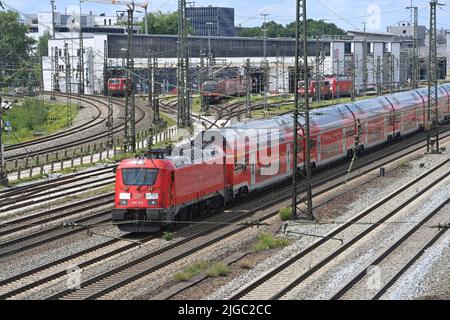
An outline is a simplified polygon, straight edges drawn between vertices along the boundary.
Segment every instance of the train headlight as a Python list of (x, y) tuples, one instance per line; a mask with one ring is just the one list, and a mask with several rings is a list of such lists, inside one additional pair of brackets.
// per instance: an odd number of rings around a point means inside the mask
[(147, 200), (158, 200), (159, 198), (159, 194), (155, 193), (146, 193), (145, 196)]
[(157, 205), (157, 202), (159, 201), (155, 200), (148, 200), (148, 205)]
[(121, 200), (120, 199), (119, 204), (123, 206), (128, 205), (128, 201), (126, 200)]
[(122, 200), (130, 200), (131, 198), (131, 194), (129, 193), (120, 193), (119, 195), (119, 199)]

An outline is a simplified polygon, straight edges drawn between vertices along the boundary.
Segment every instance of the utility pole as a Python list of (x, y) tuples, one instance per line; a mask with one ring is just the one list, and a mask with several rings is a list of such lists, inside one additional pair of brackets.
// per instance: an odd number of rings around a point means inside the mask
[(79, 64), (79, 71), (80, 81), (79, 94), (84, 94), (85, 92), (84, 68), (84, 45), (82, 27), (81, 6), (81, 1), (80, 3), (80, 12), (79, 10), (80, 17), (79, 42), (79, 49), (80, 53)]
[(112, 97), (110, 92), (108, 90), (108, 114), (106, 123), (107, 131), (107, 147), (109, 148), (113, 148), (114, 146), (113, 124), (113, 114)]
[(267, 27), (266, 23), (267, 16), (270, 14), (264, 13), (260, 15), (264, 17), (263, 39), (263, 51), (264, 59), (263, 63), (264, 77), (264, 110), (267, 111), (268, 107), (267, 95), (267, 91), (269, 86), (269, 71), (267, 57)]
[(55, 66), (54, 59), (54, 49), (55, 48), (51, 47), (51, 56), (50, 54), (51, 62), (51, 93), (50, 100), (55, 100), (56, 98), (54, 93), (55, 83), (54, 84), (55, 73), (54, 64)]
[(71, 102), (71, 69), (70, 56), (68, 48), (68, 43), (64, 43), (64, 49), (65, 71), (65, 86), (66, 94), (68, 94), (67, 103), (68, 112), (67, 113), (67, 127), (70, 127), (72, 124), (72, 120), (71, 109), (72, 111)]
[[(314, 220), (312, 205), (311, 168), (310, 149), (311, 145), (310, 136), (309, 113), (309, 86), (308, 63), (306, 13), (306, 0), (296, 0), (296, 41), (295, 64), (295, 102), (293, 130), (293, 177), (292, 213), (293, 219), (304, 218)], [(300, 77), (300, 44), (302, 44), (303, 76), (305, 90), (304, 113), (301, 113), (299, 102), (300, 96), (298, 92)], [(304, 176), (304, 183), (306, 195), (303, 198), (298, 196), (299, 173)], [(304, 170), (298, 168), (300, 163), (304, 163)], [(304, 122), (299, 121), (304, 116)], [(297, 145), (300, 141), (302, 145)], [(300, 211), (300, 216), (297, 212)]]
[(246, 116), (247, 118), (251, 118), (252, 117), (251, 112), (251, 98), (252, 82), (250, 70), (250, 59), (247, 58), (246, 60), (245, 67), (246, 87)]
[(351, 97), (351, 101), (355, 101), (356, 99), (356, 70), (355, 59), (355, 55), (354, 53), (351, 57), (351, 72), (352, 86)]
[(427, 141), (427, 152), (435, 154), (441, 153), (440, 149), (439, 132), (439, 114), (438, 110), (437, 69), (437, 24), (436, 9), (438, 5), (442, 5), (436, 1), (438, 0), (432, 0), (430, 3), (430, 17), (429, 40), (429, 57), (428, 80), (428, 113), (427, 111), (429, 127)]
[(127, 15), (127, 33), (126, 76), (125, 100), (124, 123), (124, 128), (123, 149), (126, 153), (128, 151), (135, 152), (136, 148), (135, 125), (135, 108), (134, 75), (134, 61), (133, 38), (133, 24), (134, 4), (128, 6)]
[[(419, 48), (418, 39), (418, 7), (415, 7), (411, 6), (406, 8), (407, 9), (411, 9), (411, 17), (412, 16), (414, 16), (413, 46), (412, 51), (412, 85), (414, 89), (418, 88), (419, 75), (419, 51), (418, 53)], [(412, 13), (413, 11), (414, 13), (413, 15)]]
[(368, 63), (367, 58), (368, 54), (367, 53), (367, 45), (366, 26), (367, 23), (365, 22), (363, 23), (364, 27), (363, 46), (363, 57), (362, 61), (363, 65), (363, 85), (364, 95), (365, 95), (367, 91), (368, 79), (368, 72), (367, 67)]
[(377, 56), (376, 73), (376, 77), (377, 91), (377, 95), (381, 95), (382, 91), (381, 86), (381, 65), (380, 56)]
[(186, 128), (191, 126), (190, 90), (188, 89), (189, 83), (189, 56), (187, 38), (187, 33), (186, 0), (178, 0), (178, 55), (177, 78), (177, 87), (178, 113), (177, 126), (180, 128)]
[(201, 112), (203, 112), (207, 113), (206, 98), (204, 94), (205, 73), (205, 55), (203, 51), (203, 49), (200, 56), (200, 63), (199, 82), (199, 86), (198, 84), (199, 89), (199, 93), (201, 105)]
[(109, 97), (108, 90), (108, 81), (109, 77), (108, 70), (108, 45), (106, 39), (104, 42), (104, 52), (103, 57), (104, 57), (103, 76), (103, 89), (104, 95), (108, 95)]
[(5, 161), (4, 156), (4, 152), (3, 135), (2, 137), (3, 129), (3, 121), (2, 117), (5, 110), (3, 110), (2, 105), (2, 98), (0, 95), (0, 185), (6, 186), (8, 183), (7, 173)]
[[(60, 91), (59, 82), (59, 52), (58, 47), (55, 47), (54, 52), (54, 86), (53, 91)], [(55, 99), (54, 95), (53, 94), (53, 99)]]
[(152, 66), (151, 71), (152, 69), (151, 78), (151, 82), (152, 102), (153, 120), (153, 124), (158, 125), (162, 124), (161, 123), (160, 113), (159, 106), (159, 100), (160, 86), (157, 81), (158, 67), (158, 59), (155, 57), (153, 57)]
[(56, 2), (54, 0), (50, 0), (51, 7), (52, 13), (52, 38), (54, 41), (55, 37), (55, 11), (56, 7), (54, 3)]
[(389, 72), (391, 76), (391, 93), (395, 91), (396, 87), (395, 80), (395, 58), (392, 54), (390, 57), (390, 63), (389, 68), (390, 66), (390, 72)]
[(314, 93), (315, 99), (316, 101), (320, 102), (321, 98), (321, 89), (322, 81), (320, 67), (322, 64), (324, 60), (322, 48), (323, 43), (321, 41), (319, 46), (319, 39), (317, 35), (316, 37), (316, 47), (315, 68), (315, 89)]

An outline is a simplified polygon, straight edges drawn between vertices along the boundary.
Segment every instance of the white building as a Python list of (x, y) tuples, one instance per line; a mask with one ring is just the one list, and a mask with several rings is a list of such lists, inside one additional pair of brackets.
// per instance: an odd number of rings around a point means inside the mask
[[(394, 86), (400, 86), (400, 66), (398, 62), (400, 57), (400, 47), (399, 43), (392, 41), (393, 36), (384, 34), (367, 34), (367, 57), (363, 56), (363, 41), (356, 35), (344, 37), (322, 39), (320, 44), (323, 50), (324, 61), (320, 66), (321, 75), (350, 75), (352, 55), (355, 59), (356, 85), (357, 90), (362, 90), (363, 84), (363, 63), (366, 59), (367, 85), (368, 90), (376, 88), (376, 62), (379, 57), (384, 64), (386, 57), (390, 57), (394, 60), (393, 79)], [(109, 66), (125, 66), (127, 35), (111, 34), (96, 34), (90, 33), (83, 36), (86, 88), (86, 93), (102, 93), (104, 88), (104, 68), (106, 55)], [(67, 42), (70, 55), (72, 92), (76, 92), (76, 84), (79, 79), (77, 64), (79, 63), (79, 40), (77, 36), (71, 38), (69, 33), (57, 34), (55, 41), (50, 39), (48, 56), (43, 58), (44, 66), (44, 82), (45, 90), (51, 90), (54, 85), (52, 81), (56, 73), (61, 91), (65, 91), (65, 75), (64, 46)], [(222, 63), (224, 66), (242, 68), (246, 59), (250, 58), (252, 66), (256, 68), (262, 64), (263, 58), (263, 39), (253, 38), (227, 37), (211, 37), (211, 50), (218, 64)], [(148, 56), (156, 56), (160, 67), (176, 69), (177, 59), (177, 36), (159, 35), (136, 35), (134, 41), (135, 67), (137, 71), (141, 70), (142, 77), (138, 79), (147, 77)], [(294, 64), (294, 51), (295, 43), (294, 39), (268, 39), (266, 43), (270, 71), (269, 90), (273, 92), (292, 91), (293, 87), (292, 77)], [(208, 37), (190, 37), (191, 45), (191, 67), (200, 66), (200, 52), (207, 52), (208, 44)], [(311, 40), (308, 45), (309, 65), (313, 74), (315, 69), (316, 42)], [(58, 51), (58, 72), (54, 72), (55, 57), (51, 53), (56, 47)], [(173, 85), (177, 82), (172, 78), (167, 80)], [(105, 51), (105, 40), (107, 47)], [(381, 80), (386, 82), (385, 78)]]

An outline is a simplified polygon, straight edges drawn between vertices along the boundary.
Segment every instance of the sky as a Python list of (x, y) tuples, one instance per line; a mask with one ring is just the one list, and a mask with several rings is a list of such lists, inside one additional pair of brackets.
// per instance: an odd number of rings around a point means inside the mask
[[(334, 23), (345, 30), (363, 30), (365, 22), (367, 31), (376, 32), (385, 32), (388, 25), (394, 25), (401, 21), (411, 21), (410, 11), (405, 8), (411, 5), (411, 0), (307, 0), (307, 17), (317, 20), (322, 19)], [(235, 25), (240, 25), (244, 27), (249, 27), (260, 25), (263, 21), (261, 14), (268, 14), (267, 21), (275, 21), (284, 25), (295, 20), (295, 0), (196, 0), (195, 6), (211, 6), (231, 7), (235, 8)], [(22, 13), (36, 13), (40, 11), (51, 11), (50, 0), (32, 1), (28, 0), (0, 0)], [(91, 10), (96, 13), (105, 13), (115, 15), (115, 10), (123, 10), (124, 6), (82, 2), (82, 11), (87, 13)], [(177, 0), (151, 0), (149, 4), (149, 12), (164, 11), (162, 12), (173, 11), (177, 9)], [(439, 0), (444, 6), (438, 9), (438, 28), (445, 28), (450, 29), (450, 0)], [(412, 5), (419, 7), (419, 25), (429, 26), (429, 1), (412, 0)], [(54, 0), (58, 11), (64, 12), (65, 8), (79, 6), (79, 0)], [(135, 2), (143, 2), (146, 0), (138, 0)]]

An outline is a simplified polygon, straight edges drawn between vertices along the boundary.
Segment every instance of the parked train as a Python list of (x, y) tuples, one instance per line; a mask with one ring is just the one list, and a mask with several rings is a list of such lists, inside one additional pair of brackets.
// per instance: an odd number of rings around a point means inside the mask
[(115, 96), (119, 96), (124, 97), (125, 95), (125, 91), (127, 80), (128, 79), (121, 77), (123, 78), (112, 78), (108, 79), (108, 91), (110, 95)]
[(246, 94), (247, 86), (247, 78), (239, 76), (235, 78), (220, 80), (206, 80), (201, 86), (202, 97), (206, 99), (211, 103), (217, 102), (224, 98), (232, 96), (242, 96)]
[[(310, 80), (309, 85), (309, 93), (310, 97), (314, 97), (316, 93), (316, 88), (320, 86), (320, 95), (326, 99), (338, 97), (350, 96), (353, 88), (352, 82), (350, 78), (342, 76), (335, 76), (331, 77), (326, 77), (319, 81), (319, 85), (318, 86), (315, 80)], [(305, 90), (304, 81), (300, 81), (298, 91), (301, 96), (305, 96)]]
[[(177, 156), (153, 156), (124, 160), (117, 166), (115, 197), (112, 219), (122, 230), (134, 232), (153, 232), (178, 220), (186, 220), (194, 214), (202, 210), (214, 210), (237, 198), (241, 198), (258, 189), (268, 187), (291, 177), (293, 170), (293, 120), (292, 113), (268, 119), (252, 121), (201, 133), (204, 142), (202, 147)], [(357, 146), (362, 150), (374, 147), (424, 129), (428, 121), (426, 89), (418, 89), (360, 101), (335, 105), (311, 112), (311, 159), (313, 168), (321, 166), (353, 155)], [(450, 83), (438, 86), (438, 113), (440, 121), (450, 120)], [(273, 174), (267, 174), (268, 165), (262, 157), (268, 153), (269, 146), (278, 148), (277, 154), (273, 161), (276, 169)], [(216, 144), (214, 139), (205, 138), (207, 134), (217, 134), (224, 139)], [(305, 142), (303, 138), (299, 141), (303, 146), (303, 151)], [(305, 165), (300, 162), (297, 171)], [(268, 137), (263, 144), (263, 136)], [(256, 140), (255, 145), (248, 142)]]

